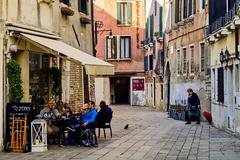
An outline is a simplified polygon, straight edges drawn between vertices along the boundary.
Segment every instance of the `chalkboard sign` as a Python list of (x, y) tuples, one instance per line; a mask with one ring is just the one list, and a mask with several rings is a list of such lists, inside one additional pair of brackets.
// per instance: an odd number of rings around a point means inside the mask
[(7, 142), (11, 142), (12, 123), (12, 119), (13, 113), (16, 121), (16, 119), (20, 120), (24, 120), (25, 116), (26, 114), (27, 116), (27, 141), (30, 147), (31, 145), (31, 135), (30, 130), (31, 132), (30, 126), (31, 128), (30, 124), (32, 120), (33, 114), (33, 108), (31, 103), (7, 103), (6, 112), (6, 122), (5, 139), (5, 145)]

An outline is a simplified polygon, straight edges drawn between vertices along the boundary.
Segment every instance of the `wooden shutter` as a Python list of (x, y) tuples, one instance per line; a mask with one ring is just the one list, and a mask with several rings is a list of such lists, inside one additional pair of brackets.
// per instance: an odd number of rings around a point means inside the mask
[(150, 17), (150, 39), (152, 43), (153, 41), (153, 32), (154, 22), (154, 18), (153, 20), (154, 16), (152, 14)]
[(218, 84), (217, 89), (218, 97), (218, 101), (224, 103), (224, 71), (223, 67), (219, 68), (218, 69), (218, 76), (217, 74), (218, 78), (217, 83)]
[(153, 55), (149, 55), (149, 70), (153, 70)]
[(147, 18), (146, 27), (146, 39), (150, 38), (149, 37), (149, 18)]
[(148, 71), (148, 56), (145, 56), (144, 59), (144, 70), (147, 71)]
[(117, 2), (117, 24), (121, 24), (121, 3), (119, 2)]
[(128, 24), (132, 24), (132, 6), (131, 2), (128, 2), (127, 5), (127, 22)]
[(175, 0), (175, 23), (179, 22), (179, 0)]
[(162, 37), (163, 35), (163, 8), (161, 5), (159, 11), (160, 13), (159, 14), (160, 18), (159, 23), (159, 36)]

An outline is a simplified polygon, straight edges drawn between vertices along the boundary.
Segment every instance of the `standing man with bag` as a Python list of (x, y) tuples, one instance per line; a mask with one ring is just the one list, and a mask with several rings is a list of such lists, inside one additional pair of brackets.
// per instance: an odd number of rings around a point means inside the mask
[(187, 122), (185, 123), (187, 124), (191, 124), (191, 120), (192, 116), (198, 117), (197, 118), (197, 123), (195, 124), (200, 124), (200, 114), (201, 116), (200, 112), (201, 114), (200, 109), (200, 100), (197, 94), (193, 92), (194, 91), (190, 88), (187, 90), (188, 94), (188, 113), (189, 117)]

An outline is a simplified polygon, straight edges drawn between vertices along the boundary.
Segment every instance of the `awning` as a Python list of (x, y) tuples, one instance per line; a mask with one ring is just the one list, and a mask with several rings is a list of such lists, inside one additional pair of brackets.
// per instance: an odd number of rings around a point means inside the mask
[(114, 75), (114, 66), (111, 64), (97, 58), (71, 46), (61, 41), (56, 40), (48, 38), (21, 33), (22, 36), (27, 40), (37, 45), (41, 45), (48, 48), (48, 49), (53, 50), (66, 56), (71, 60), (74, 61), (78, 61), (83, 65), (85, 66), (86, 73), (89, 75)]

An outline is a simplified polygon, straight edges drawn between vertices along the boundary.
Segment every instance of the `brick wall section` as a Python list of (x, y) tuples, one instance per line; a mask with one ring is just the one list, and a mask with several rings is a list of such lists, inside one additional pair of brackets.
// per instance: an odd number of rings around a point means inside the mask
[(88, 88), (90, 88), (89, 93), (89, 99), (95, 102), (96, 101), (95, 94), (95, 77), (94, 76), (90, 76), (89, 80), (90, 78), (90, 84), (89, 82), (90, 87)]
[(83, 105), (83, 85), (82, 80), (83, 82), (82, 72), (82, 68), (81, 66), (71, 62), (70, 67), (70, 104), (72, 107), (73, 112), (78, 112)]

